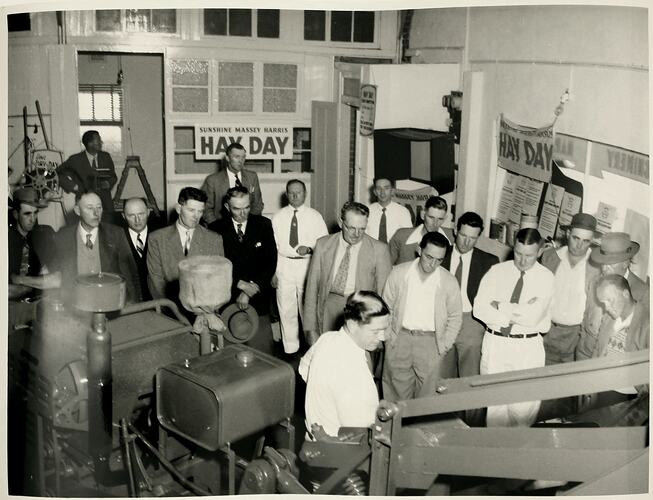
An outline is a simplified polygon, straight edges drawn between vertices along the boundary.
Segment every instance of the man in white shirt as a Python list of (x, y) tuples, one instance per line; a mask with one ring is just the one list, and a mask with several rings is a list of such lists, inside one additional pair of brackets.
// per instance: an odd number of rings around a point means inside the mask
[(356, 291), (348, 297), (344, 310), (344, 326), (338, 330), (324, 333), (300, 361), (299, 373), (307, 383), (305, 404), (306, 426), (309, 438), (317, 438), (323, 431), (327, 436), (336, 437), (341, 427), (368, 427), (374, 423), (376, 410), (379, 403), (377, 391), (368, 363), (366, 352), (371, 352), (377, 349), (383, 340), (390, 321), (390, 311), (387, 305), (379, 295), (371, 291)]
[(387, 178), (380, 177), (374, 179), (374, 187), (373, 191), (378, 201), (373, 203), (369, 206), (370, 212), (366, 233), (373, 238), (385, 243), (388, 243), (397, 230), (401, 228), (412, 228), (412, 221), (409, 210), (404, 206), (391, 200), (395, 193), (395, 181)]
[(462, 323), (461, 296), (457, 280), (447, 271), (440, 266), (448, 249), (447, 240), (441, 233), (429, 232), (423, 236), (418, 249), (419, 258), (394, 267), (386, 283), (383, 296), (392, 311), (392, 324), (386, 337), (383, 377), (383, 398), (392, 401), (405, 400), (434, 394), (437, 380), (455, 376), (450, 372), (451, 366), (441, 362), (453, 347)]
[(417, 249), (422, 238), (427, 232), (438, 232), (445, 236), (449, 245), (453, 244), (453, 232), (449, 229), (445, 229), (441, 227), (447, 218), (448, 208), (447, 202), (444, 198), (437, 196), (432, 196), (426, 201), (423, 213), (423, 218), (424, 222), (415, 228), (410, 227), (397, 230), (390, 240), (389, 247), (391, 257), (393, 265), (411, 261), (415, 259), (417, 255)]
[(289, 204), (274, 215), (272, 223), (278, 254), (276, 272), (272, 282), (276, 289), (276, 299), (279, 312), (284, 350), (287, 354), (295, 353), (299, 348), (299, 317), (303, 318), (303, 300), (306, 277), (313, 249), (318, 238), (328, 234), (326, 225), (320, 213), (304, 204), (306, 196), (306, 186), (301, 180), (293, 179), (286, 184), (286, 194)]
[(579, 213), (573, 216), (570, 226), (566, 230), (568, 244), (558, 249), (550, 248), (543, 253), (541, 263), (554, 274), (554, 294), (551, 305), (551, 328), (543, 339), (547, 365), (574, 361), (576, 348), (580, 338), (581, 326), (591, 282), (597, 277), (599, 269), (589, 262), (591, 243), (596, 234), (596, 219), (589, 214)]
[[(486, 325), (486, 332), (483, 341), (480, 374), (489, 374), (540, 367), (545, 365), (545, 354), (541, 334), (550, 330), (550, 307), (554, 286), (554, 275), (536, 260), (542, 255), (543, 240), (536, 229), (526, 228), (517, 232), (513, 260), (494, 265), (483, 277), (473, 307), (474, 316)], [(487, 426), (530, 426), (535, 422), (541, 401), (528, 401), (487, 408)]]

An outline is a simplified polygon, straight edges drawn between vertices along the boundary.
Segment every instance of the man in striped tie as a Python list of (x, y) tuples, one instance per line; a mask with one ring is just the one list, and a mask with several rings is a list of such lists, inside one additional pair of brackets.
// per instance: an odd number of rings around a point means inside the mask
[(151, 211), (148, 207), (146, 201), (142, 198), (130, 198), (123, 201), (123, 211), (122, 215), (125, 222), (124, 230), (131, 252), (133, 259), (138, 271), (139, 280), (141, 284), (142, 300), (150, 300), (152, 298), (147, 285), (147, 266), (146, 262), (148, 235), (149, 234), (148, 219)]

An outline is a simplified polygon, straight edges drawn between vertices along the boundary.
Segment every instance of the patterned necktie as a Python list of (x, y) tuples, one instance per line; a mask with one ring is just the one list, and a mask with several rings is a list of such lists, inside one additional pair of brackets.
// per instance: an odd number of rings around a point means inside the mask
[(92, 235), (89, 233), (87, 233), (86, 236), (86, 242), (85, 244), (88, 249), (91, 250), (93, 249)]
[(462, 272), (463, 268), (462, 255), (459, 260), (459, 262), (455, 272), (455, 276), (460, 286), (462, 286)]
[(387, 243), (387, 225), (386, 212), (386, 208), (382, 208), (382, 215), (380, 220), (379, 231), (378, 241), (382, 242)]
[(143, 257), (144, 249), (144, 243), (142, 239), (141, 240), (141, 235), (139, 232), (137, 235), (136, 249), (140, 257)]
[(237, 234), (239, 242), (241, 242), (242, 243), (244, 238), (244, 234), (242, 230), (242, 223), (238, 223), (237, 226)]
[(294, 248), (299, 244), (298, 235), (298, 225), (297, 214), (298, 210), (294, 210), (294, 213), (291, 221), (289, 241), (290, 248)]
[(186, 232), (186, 238), (184, 246), (184, 256), (188, 256), (189, 250), (190, 250), (191, 236), (191, 232), (192, 231), (188, 230)]
[(96, 159), (94, 156), (92, 163), (92, 168), (95, 170), (97, 170), (97, 166)]
[(20, 270), (19, 273), (22, 277), (28, 275), (29, 271), (29, 246), (27, 240), (23, 238), (23, 244), (21, 256)]
[[(524, 276), (525, 272), (521, 270), (520, 276), (516, 283), (514, 288), (510, 299), (510, 303), (518, 304), (519, 302), (524, 282)], [(501, 327), (501, 333), (506, 336), (510, 334), (511, 330), (512, 330), (513, 324), (511, 324), (507, 327)]]
[(240, 187), (244, 186), (243, 185), (238, 175), (239, 174), (235, 174), (235, 186)]
[(349, 266), (350, 258), (350, 253), (351, 245), (348, 244), (346, 248), (345, 252), (333, 281), (331, 288), (331, 292), (344, 296)]

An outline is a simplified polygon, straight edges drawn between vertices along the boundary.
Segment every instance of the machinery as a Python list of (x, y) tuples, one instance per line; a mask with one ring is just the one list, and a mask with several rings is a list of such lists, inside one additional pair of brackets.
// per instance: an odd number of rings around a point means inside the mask
[(118, 275), (79, 276), (75, 308), (67, 307), (55, 298), (41, 299), (34, 328), (15, 331), (9, 337), (9, 465), (10, 493), (43, 496), (164, 496), (275, 493), (378, 495), (415, 494), (517, 494), (536, 487), (534, 480), (556, 481), (547, 494), (621, 494), (646, 492), (648, 484), (648, 394), (605, 408), (586, 407), (586, 412), (544, 417), (532, 428), (470, 428), (456, 416), (463, 410), (536, 399), (552, 401), (649, 383), (649, 351), (523, 371), (442, 381), (434, 396), (393, 404), (382, 402), (372, 429), (341, 429), (340, 439), (304, 443), (297, 461), (294, 431), (295, 375), (289, 364), (241, 345), (206, 340), (216, 332), (203, 331), (201, 342), (188, 322), (171, 301), (153, 301), (124, 307), (124, 283)]

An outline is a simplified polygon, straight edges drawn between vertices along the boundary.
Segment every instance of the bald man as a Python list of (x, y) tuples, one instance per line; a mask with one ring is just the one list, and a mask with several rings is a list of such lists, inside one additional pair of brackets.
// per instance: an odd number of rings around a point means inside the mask
[(141, 292), (140, 300), (146, 301), (152, 299), (147, 283), (147, 277), (148, 273), (146, 261), (148, 236), (148, 219), (151, 211), (143, 198), (130, 198), (123, 201), (123, 210), (122, 214), (125, 224), (123, 227), (127, 242), (130, 248), (132, 257), (137, 269)]

